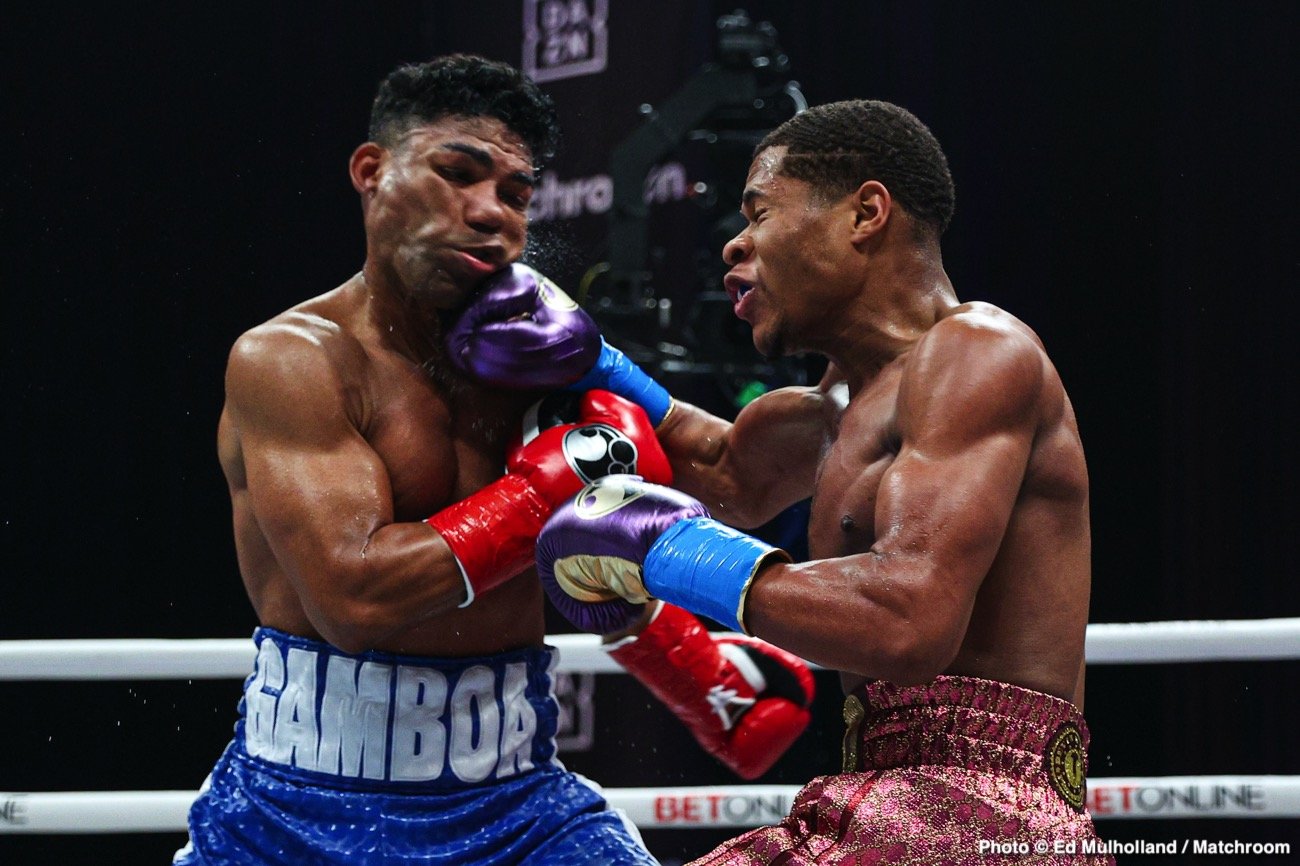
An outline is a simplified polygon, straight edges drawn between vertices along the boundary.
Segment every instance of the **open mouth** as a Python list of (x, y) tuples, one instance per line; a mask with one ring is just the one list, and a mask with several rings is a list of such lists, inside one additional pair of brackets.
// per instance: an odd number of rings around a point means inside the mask
[(729, 298), (734, 306), (738, 304), (749, 292), (753, 290), (754, 285), (743, 280), (737, 277), (728, 276), (724, 281), (724, 286)]

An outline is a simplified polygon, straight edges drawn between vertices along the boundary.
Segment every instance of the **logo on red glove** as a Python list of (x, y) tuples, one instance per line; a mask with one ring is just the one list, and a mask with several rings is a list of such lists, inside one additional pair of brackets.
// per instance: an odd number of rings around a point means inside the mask
[(736, 689), (726, 687), (720, 684), (715, 684), (709, 689), (706, 698), (711, 708), (718, 716), (724, 731), (730, 731), (736, 723), (755, 703), (754, 697), (742, 697)]
[(562, 448), (566, 460), (580, 478), (586, 483), (609, 475), (624, 474), (636, 474), (638, 451), (636, 445), (618, 429), (606, 424), (594, 423), (577, 427), (564, 434)]

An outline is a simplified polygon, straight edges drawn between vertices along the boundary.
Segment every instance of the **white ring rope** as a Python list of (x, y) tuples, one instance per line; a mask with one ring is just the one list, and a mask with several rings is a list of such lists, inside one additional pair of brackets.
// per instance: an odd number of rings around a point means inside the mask
[[(1088, 807), (1094, 819), (1300, 818), (1300, 776), (1264, 776), (1191, 776), (1107, 778), (1088, 780)], [(0, 833), (79, 833), (185, 832), (187, 811), (197, 792), (191, 791), (138, 791), (0, 793)], [(746, 828), (778, 822), (787, 814), (799, 787), (782, 785), (743, 785), (730, 787), (612, 788), (603, 792), (612, 807), (621, 808), (640, 829)]]
[[(209, 679), (244, 678), (250, 673), (256, 651), (248, 638), (231, 639), (136, 639), (0, 640), (0, 680), (44, 680)], [(1300, 617), (1250, 620), (1179, 621), (1088, 625), (1085, 653), (1089, 664), (1122, 664), (1299, 659), (1300, 655)], [(622, 669), (602, 648), (596, 635), (567, 634), (547, 636), (547, 643), (560, 649), (559, 672), (622, 673)]]
[[(193, 679), (243, 678), (250, 672), (255, 653), (249, 639), (114, 639), (106, 640), (0, 640), (0, 680)], [(1088, 807), (1094, 818), (1300, 818), (1300, 776), (1194, 776), (1101, 778), (1089, 781)], [(1300, 617), (1236, 621), (1187, 621), (1088, 625), (1086, 649), (1089, 664), (1103, 664), (1300, 659)], [(197, 792), (187, 791), (0, 792), (0, 833), (183, 832), (186, 828), (186, 814)], [(788, 812), (798, 786), (751, 785), (727, 787), (641, 788), (607, 789), (606, 798), (641, 828), (742, 828), (777, 822)], [(560, 672), (622, 673), (593, 634), (548, 635), (547, 643), (560, 649)]]

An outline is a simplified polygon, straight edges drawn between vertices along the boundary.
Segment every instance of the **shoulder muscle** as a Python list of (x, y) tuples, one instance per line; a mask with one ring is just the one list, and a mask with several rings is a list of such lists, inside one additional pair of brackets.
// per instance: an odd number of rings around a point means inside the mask
[(249, 330), (238, 338), (231, 350), (226, 371), (226, 405), (242, 424), (267, 430), (290, 429), (300, 434), (313, 429), (328, 430), (329, 423), (347, 420), (349, 398), (358, 365), (364, 362), (364, 351), (334, 323), (317, 316), (289, 313)]
[(956, 314), (936, 324), (918, 343), (899, 387), (899, 421), (903, 440), (928, 439), (937, 443), (950, 435), (962, 439), (1036, 426), (1046, 373), (1042, 348), (1030, 332), (1010, 318), (975, 312)]

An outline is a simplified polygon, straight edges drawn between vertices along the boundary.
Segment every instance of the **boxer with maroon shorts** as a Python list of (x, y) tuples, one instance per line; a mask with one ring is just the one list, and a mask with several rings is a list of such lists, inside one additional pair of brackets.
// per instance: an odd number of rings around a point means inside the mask
[[(727, 291), (763, 355), (815, 352), (829, 359), (827, 374), (817, 387), (778, 389), (752, 402), (730, 423), (681, 402), (656, 430), (673, 467), (675, 490), (626, 475), (597, 479), (553, 514), (538, 539), (539, 570), (548, 589), (580, 624), (583, 605), (670, 603), (840, 672), (846, 699), (843, 773), (813, 779), (780, 825), (751, 830), (696, 862), (708, 865), (1106, 863), (1084, 804), (1088, 732), (1081, 713), (1090, 576), (1089, 481), (1074, 410), (1043, 344), (1025, 323), (989, 304), (959, 301), (943, 265), (939, 240), (953, 213), (954, 191), (945, 156), (931, 132), (909, 112), (884, 102), (851, 101), (809, 108), (770, 133), (756, 148), (740, 206), (747, 225), (724, 247)], [(798, 563), (742, 531), (811, 496), (808, 561)], [(1075, 842), (1073, 855), (1054, 854), (1056, 842)]]

